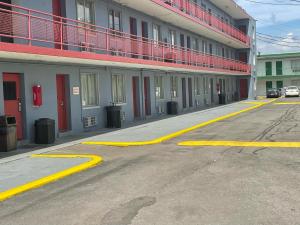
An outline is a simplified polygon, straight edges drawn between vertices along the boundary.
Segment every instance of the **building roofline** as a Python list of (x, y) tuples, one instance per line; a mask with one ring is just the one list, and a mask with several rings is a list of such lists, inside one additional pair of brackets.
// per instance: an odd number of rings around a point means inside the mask
[(286, 53), (280, 53), (264, 54), (258, 55), (257, 58), (259, 59), (280, 58), (289, 58), (300, 57), (300, 52), (290, 52)]
[[(239, 13), (241, 17), (237, 18), (238, 19), (254, 19), (248, 12), (235, 1), (233, 0), (223, 0), (223, 1), (217, 0), (211, 0), (212, 3), (218, 7), (221, 7), (222, 10), (223, 10), (232, 16), (236, 19), (232, 14), (232, 8), (239, 10)], [(223, 7), (221, 6), (224, 6), (224, 2), (226, 2), (225, 3), (227, 7)]]

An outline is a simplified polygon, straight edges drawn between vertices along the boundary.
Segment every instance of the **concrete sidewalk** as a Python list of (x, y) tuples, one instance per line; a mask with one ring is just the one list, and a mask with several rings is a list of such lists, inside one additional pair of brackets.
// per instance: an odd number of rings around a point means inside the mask
[[(211, 120), (233, 113), (253, 107), (253, 105), (261, 103), (266, 103), (270, 101), (262, 101), (256, 100), (254, 101), (245, 101), (212, 108), (206, 110), (185, 114), (149, 123), (116, 131), (103, 134), (99, 135), (89, 138), (87, 138), (88, 142), (144, 142), (153, 140), (161, 137), (167, 135), (180, 131)], [(245, 104), (250, 103), (252, 104)]]
[(33, 156), (28, 156), (12, 161), (0, 162), (0, 202), (12, 197), (16, 195), (24, 192), (47, 184), (63, 178), (70, 175), (77, 173), (99, 164), (102, 160), (101, 156), (89, 155), (31, 155)]

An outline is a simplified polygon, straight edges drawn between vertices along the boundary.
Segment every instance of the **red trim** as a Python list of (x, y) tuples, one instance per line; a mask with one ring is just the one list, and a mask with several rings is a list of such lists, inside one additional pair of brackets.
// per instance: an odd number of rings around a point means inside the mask
[(148, 60), (131, 58), (116, 56), (99, 54), (87, 52), (79, 52), (67, 50), (53, 49), (48, 48), (44, 47), (30, 46), (19, 44), (5, 43), (1, 43), (0, 47), (0, 51), (33, 54), (49, 56), (55, 56), (69, 58), (77, 58), (91, 60), (97, 60), (123, 63), (134, 64), (148, 65), (165, 67), (169, 67), (187, 69), (203, 71), (220, 72), (227, 74), (242, 75), (251, 75), (244, 72), (235, 71), (231, 71), (219, 69), (204, 67), (200, 67), (203, 69), (199, 69), (199, 66), (195, 66), (191, 65), (170, 63), (157, 61)]
[[(248, 39), (248, 41), (244, 42), (234, 37), (227, 33), (223, 32), (215, 27), (208, 25), (210, 24), (205, 23), (194, 17), (172, 6), (165, 3), (160, 0), (151, 0), (152, 2), (157, 4), (164, 8), (166, 8), (172, 11), (181, 16), (191, 20), (196, 23), (197, 23), (222, 35), (226, 36), (232, 40), (234, 41), (238, 41), (248, 47), (250, 46), (249, 40), (250, 40), (249, 36), (245, 35), (246, 39)], [(236, 29), (237, 31), (239, 30), (237, 29)], [(235, 28), (230, 28), (233, 29)]]

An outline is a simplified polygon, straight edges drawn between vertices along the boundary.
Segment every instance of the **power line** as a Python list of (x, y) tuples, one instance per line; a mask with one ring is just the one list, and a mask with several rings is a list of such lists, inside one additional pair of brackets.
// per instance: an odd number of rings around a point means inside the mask
[[(253, 0), (243, 0), (246, 1), (257, 4), (271, 5), (278, 6), (282, 6), (286, 5), (293, 6), (300, 6), (300, 4), (292, 3), (278, 3), (264, 2)], [(294, 2), (300, 3), (300, 1), (291, 1)]]

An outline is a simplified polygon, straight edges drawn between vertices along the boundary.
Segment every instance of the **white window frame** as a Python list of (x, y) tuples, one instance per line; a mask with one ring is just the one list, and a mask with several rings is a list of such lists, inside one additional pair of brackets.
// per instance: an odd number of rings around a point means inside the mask
[(179, 94), (178, 96), (178, 77), (176, 76), (171, 76), (170, 79), (171, 98), (178, 98)]
[[(91, 108), (98, 107), (100, 102), (99, 91), (99, 77), (97, 73), (83, 72), (84, 73), (80, 73), (81, 91), (81, 104), (83, 108)], [(87, 93), (91, 91), (87, 90), (88, 89), (93, 87), (89, 86), (88, 86), (89, 84), (83, 80), (83, 77), (87, 77), (88, 76), (94, 76), (95, 79), (93, 83), (95, 84), (94, 88), (96, 88), (92, 91), (95, 93)], [(94, 96), (95, 100), (95, 102), (91, 104), (89, 102), (88, 98), (92, 97), (90, 96)], [(85, 87), (82, 85), (86, 84), (87, 86)], [(86, 93), (89, 96), (85, 96)], [(87, 102), (89, 103), (85, 103), (85, 99)]]
[[(108, 25), (109, 29), (116, 31), (117, 31), (121, 32), (122, 30), (122, 15), (121, 11), (120, 11), (113, 9), (109, 9), (108, 12), (108, 23), (109, 23)], [(120, 19), (119, 20), (118, 29), (117, 28), (116, 18)], [(110, 15), (111, 17), (110, 13), (112, 12), (112, 21), (110, 21)], [(110, 26), (110, 22), (112, 22), (112, 27)], [(117, 15), (118, 13), (119, 17)]]
[(163, 81), (164, 77), (162, 76), (155, 76), (155, 93), (156, 99), (163, 100), (164, 98), (164, 79)]
[(155, 44), (158, 44), (160, 41), (160, 26), (156, 24), (153, 24), (153, 39)]
[(202, 77), (195, 77), (195, 94), (196, 96), (200, 96), (201, 94), (201, 84), (203, 81), (202, 82)]
[[(81, 22), (95, 25), (95, 10), (95, 4), (94, 0), (76, 0), (76, 6), (77, 16), (77, 20), (81, 21)], [(79, 4), (80, 2), (84, 4), (80, 4), (81, 5), (83, 5), (83, 17), (81, 20), (79, 17), (79, 10), (78, 6)], [(92, 8), (90, 10), (90, 18), (87, 18), (86, 14), (86, 10), (85, 10), (88, 3), (91, 4)]]
[(170, 43), (173, 48), (176, 44), (176, 31), (174, 30), (169, 30), (169, 33)]
[[(112, 82), (111, 81), (112, 89), (111, 87), (112, 93), (112, 102), (115, 104), (126, 104), (126, 91), (125, 80), (125, 76), (120, 74), (113, 74), (111, 78)], [(118, 83), (122, 82), (121, 83), (121, 84)], [(121, 86), (121, 91), (120, 89)], [(114, 83), (115, 82), (117, 83)]]

